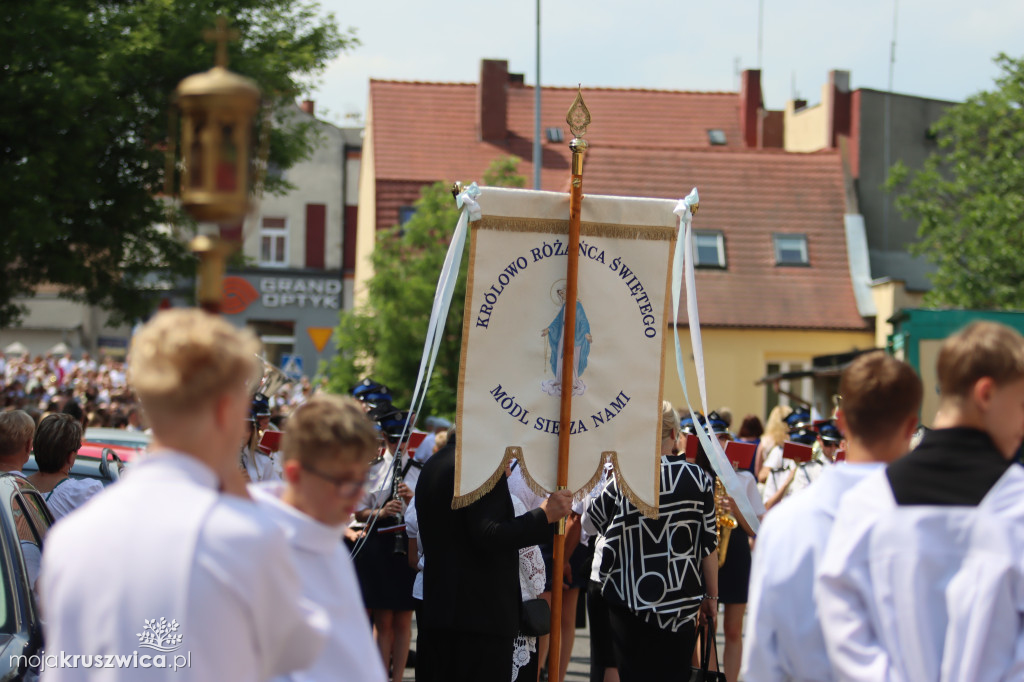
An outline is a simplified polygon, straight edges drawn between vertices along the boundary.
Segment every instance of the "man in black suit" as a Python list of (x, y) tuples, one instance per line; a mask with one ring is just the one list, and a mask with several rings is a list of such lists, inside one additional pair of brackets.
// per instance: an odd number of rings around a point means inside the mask
[(417, 664), (417, 680), (429, 679), (456, 682), (503, 682), (511, 679), (514, 640), (519, 630), (521, 600), (518, 550), (551, 539), (551, 524), (569, 513), (573, 496), (567, 491), (556, 491), (538, 508), (516, 517), (505, 476), (501, 477), (490, 491), (468, 507), (454, 510), (450, 507), (454, 494), (455, 452), (454, 437), (424, 465), (417, 486), (416, 504), (420, 538), (424, 554), (424, 601), (420, 628), (428, 637), (430, 670), (421, 671)]

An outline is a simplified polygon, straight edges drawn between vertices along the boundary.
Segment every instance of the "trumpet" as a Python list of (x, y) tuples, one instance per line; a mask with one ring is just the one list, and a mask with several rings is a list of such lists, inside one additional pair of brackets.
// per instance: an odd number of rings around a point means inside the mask
[(257, 355), (260, 369), (260, 374), (258, 379), (255, 383), (255, 393), (258, 393), (269, 398), (276, 394), (281, 388), (294, 382), (283, 370), (267, 361), (262, 357)]
[(738, 526), (736, 518), (725, 510), (725, 498), (727, 494), (720, 477), (715, 477), (715, 505), (716, 531), (718, 542), (718, 564), (720, 569), (725, 563), (732, 530)]

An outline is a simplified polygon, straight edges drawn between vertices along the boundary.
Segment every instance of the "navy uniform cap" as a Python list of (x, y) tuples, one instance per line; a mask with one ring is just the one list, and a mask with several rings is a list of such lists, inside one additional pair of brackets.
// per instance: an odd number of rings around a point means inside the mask
[[(696, 435), (697, 429), (691, 416), (685, 416), (680, 423), (680, 428), (681, 432), (690, 435)], [(703, 414), (699, 412), (695, 412), (699, 424), (704, 425), (707, 421)]]
[(823, 442), (835, 443), (838, 444), (842, 439), (842, 435), (837, 426), (831, 423), (826, 423), (821, 426), (818, 433)]
[(271, 412), (268, 398), (263, 394), (258, 392), (254, 394), (251, 406), (251, 417), (254, 419), (262, 417), (267, 417), (271, 416)]
[[(395, 409), (390, 413), (383, 417), (378, 421), (382, 432), (389, 440), (394, 441), (399, 439), (402, 435), (409, 412)], [(411, 434), (407, 432), (403, 441), (407, 441)]]
[(707, 418), (707, 422), (710, 426), (713, 433), (717, 435), (720, 434), (731, 435), (728, 425), (715, 410), (709, 413)]
[(817, 438), (817, 434), (813, 429), (801, 427), (790, 431), (788, 440), (806, 445), (813, 445)]

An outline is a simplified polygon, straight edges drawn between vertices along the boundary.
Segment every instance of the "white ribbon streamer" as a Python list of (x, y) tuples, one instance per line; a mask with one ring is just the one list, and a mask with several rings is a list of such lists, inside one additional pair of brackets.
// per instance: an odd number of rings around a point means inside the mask
[(414, 424), (422, 407), (439, 349), (449, 311), (450, 305), (461, 264), (469, 222), (480, 220), (482, 212), (476, 199), (482, 193), (475, 181), (456, 196), (456, 206), (462, 210), (451, 240), (439, 278), (436, 290), (417, 379), (410, 403), (410, 409), (403, 431), (403, 440)]
[[(480, 196), (481, 191), (475, 182), (456, 196), (457, 207), (462, 209), (440, 273), (433, 303), (417, 378), (400, 441), (402, 443), (415, 424), (425, 398), (442, 338), (463, 256), (469, 222), (479, 220), (482, 214), (480, 206), (475, 199)], [(378, 513), (373, 516), (366, 528), (366, 532), (353, 549), (353, 557), (358, 554), (377, 521)], [(396, 456), (391, 465), (391, 476), (396, 467), (400, 466), (401, 457)]]
[(695, 187), (685, 199), (679, 201), (673, 212), (680, 217), (680, 234), (676, 244), (672, 275), (672, 292), (674, 315), (674, 331), (677, 373), (681, 383), (684, 399), (694, 424), (696, 434), (712, 467), (723, 483), (727, 492), (736, 502), (739, 511), (755, 535), (759, 528), (759, 521), (746, 495), (745, 490), (716, 437), (710, 434), (710, 425), (701, 426), (689, 400), (678, 330), (680, 295), (685, 271), (688, 321), (702, 407), (705, 415), (708, 415), (704, 362), (699, 322), (693, 261), (692, 207), (698, 204), (699, 196)]

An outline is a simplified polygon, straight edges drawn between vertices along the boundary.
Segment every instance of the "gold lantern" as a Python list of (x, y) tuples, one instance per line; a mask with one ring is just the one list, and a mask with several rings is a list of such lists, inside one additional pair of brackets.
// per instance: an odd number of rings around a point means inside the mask
[(207, 35), (217, 40), (216, 65), (208, 71), (187, 77), (177, 87), (176, 96), (181, 118), (181, 148), (183, 164), (180, 191), (182, 205), (197, 220), (215, 222), (237, 220), (247, 213), (249, 197), (250, 151), (254, 118), (260, 107), (261, 93), (255, 82), (227, 69), (227, 40), (237, 37), (237, 32), (227, 30), (225, 19), (219, 18), (216, 30)]

